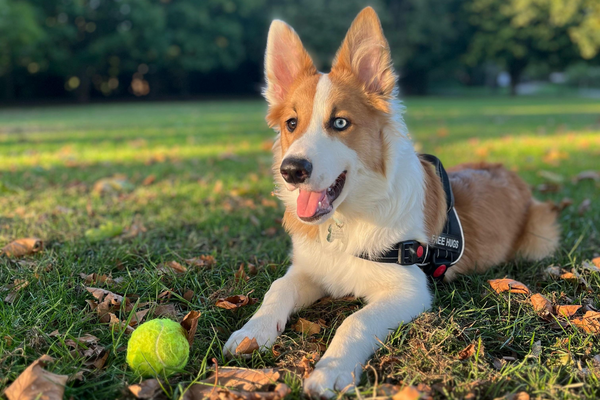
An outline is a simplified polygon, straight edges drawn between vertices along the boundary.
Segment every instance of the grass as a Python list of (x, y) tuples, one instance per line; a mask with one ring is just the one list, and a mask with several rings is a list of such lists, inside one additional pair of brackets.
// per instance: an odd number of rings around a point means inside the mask
[[(30, 282), (13, 302), (0, 301), (0, 391), (10, 384), (31, 362), (46, 353), (58, 360), (47, 368), (70, 377), (83, 370), (81, 377), (68, 382), (65, 398), (115, 399), (128, 396), (127, 386), (139, 381), (125, 365), (126, 335), (111, 331), (90, 309), (86, 301), (92, 299), (80, 274), (109, 274), (119, 282), (107, 285), (95, 284), (121, 294), (138, 295), (141, 302), (173, 303), (179, 318), (192, 309), (203, 313), (186, 370), (170, 379), (171, 397), (177, 398), (188, 381), (205, 377), (208, 360), (254, 368), (291, 365), (330, 341), (337, 327), (361, 302), (336, 302), (316, 305), (298, 314), (310, 320), (324, 319), (328, 327), (314, 337), (304, 337), (288, 327), (279, 341), (279, 350), (245, 360), (224, 360), (221, 349), (229, 334), (243, 325), (258, 305), (247, 306), (235, 312), (214, 307), (216, 298), (250, 293), (261, 299), (271, 283), (286, 271), (290, 241), (280, 226), (281, 207), (271, 196), (269, 141), (273, 134), (265, 126), (263, 101), (237, 102), (99, 105), (0, 110), (0, 246), (20, 237), (44, 238), (46, 250), (18, 261), (0, 257), (0, 288), (18, 279)], [(502, 161), (536, 187), (545, 181), (539, 170), (554, 172), (565, 178), (558, 193), (535, 193), (538, 198), (559, 201), (567, 196), (574, 201), (560, 216), (563, 233), (562, 247), (553, 259), (538, 263), (515, 262), (497, 267), (483, 275), (462, 277), (451, 284), (435, 286), (436, 300), (432, 310), (397, 330), (368, 364), (359, 390), (367, 397), (377, 383), (429, 385), (435, 398), (494, 398), (524, 390), (536, 398), (596, 398), (600, 396), (599, 367), (591, 358), (600, 352), (598, 338), (573, 327), (554, 329), (534, 312), (525, 296), (492, 293), (486, 280), (506, 276), (520, 281), (559, 304), (600, 304), (600, 275), (582, 271), (581, 262), (600, 253), (600, 186), (592, 181), (572, 182), (571, 177), (584, 170), (600, 169), (600, 102), (581, 99), (494, 98), (464, 99), (407, 99), (407, 123), (419, 151), (435, 153), (447, 166), (473, 160)], [(109, 355), (103, 370), (92, 369), (65, 342), (87, 333), (97, 336)], [(190, 269), (183, 275), (161, 275), (155, 266), (165, 261), (182, 260), (202, 254), (214, 255), (218, 264), (212, 269)], [(90, 243), (85, 231), (108, 223), (123, 228), (142, 224), (147, 231), (130, 238), (117, 237)], [(588, 291), (573, 281), (543, 277), (544, 268), (553, 263), (582, 272), (592, 288)], [(94, 192), (95, 181), (117, 175), (123, 175), (130, 184), (111, 194)], [(241, 263), (257, 265), (258, 273), (247, 281), (233, 278)], [(464, 361), (458, 360), (458, 352), (473, 341), (486, 349)], [(300, 380), (288, 378), (294, 399), (301, 396)], [(581, 216), (576, 209), (584, 199), (592, 199), (591, 208)], [(506, 356), (514, 358), (496, 369), (493, 362)], [(541, 340), (541, 354), (532, 356), (532, 347)], [(158, 297), (165, 289), (174, 293), (169, 300)], [(189, 302), (181, 296), (190, 289), (195, 293)], [(49, 335), (57, 329), (61, 336)]]

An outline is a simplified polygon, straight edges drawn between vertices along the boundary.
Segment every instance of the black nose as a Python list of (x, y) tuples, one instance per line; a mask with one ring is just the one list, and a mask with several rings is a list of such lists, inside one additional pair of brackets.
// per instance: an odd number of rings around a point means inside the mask
[(288, 158), (283, 161), (280, 168), (280, 172), (283, 177), (285, 181), (291, 184), (297, 184), (302, 183), (311, 176), (312, 170), (312, 164), (308, 160), (304, 159), (292, 158)]

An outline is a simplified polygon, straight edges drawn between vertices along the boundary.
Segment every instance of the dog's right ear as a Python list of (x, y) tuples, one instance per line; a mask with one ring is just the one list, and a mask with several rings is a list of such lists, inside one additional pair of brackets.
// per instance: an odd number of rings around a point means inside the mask
[(317, 72), (312, 60), (304, 48), (300, 39), (294, 30), (284, 22), (279, 20), (274, 20), (271, 24), (268, 35), (266, 52), (265, 57), (265, 77), (267, 85), (263, 94), (271, 106), (281, 103), (285, 98), (294, 81), (299, 77), (303, 75), (307, 76), (316, 74)]

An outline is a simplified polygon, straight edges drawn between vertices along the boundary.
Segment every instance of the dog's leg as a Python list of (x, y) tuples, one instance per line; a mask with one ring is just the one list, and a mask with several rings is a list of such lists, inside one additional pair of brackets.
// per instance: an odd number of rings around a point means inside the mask
[(243, 328), (233, 333), (224, 347), (225, 354), (234, 354), (239, 343), (246, 337), (256, 339), (261, 351), (265, 351), (283, 331), (288, 318), (293, 312), (313, 303), (318, 299), (324, 296), (325, 292), (311, 279), (306, 274), (294, 271), (292, 266), (287, 274), (273, 283), (266, 294), (261, 306), (249, 321), (245, 324)]
[(385, 341), (388, 334), (399, 326), (403, 322), (408, 322), (430, 307), (431, 303), (431, 297), (426, 287), (423, 292), (415, 291), (411, 293), (398, 289), (376, 294), (364, 308), (347, 318), (340, 326), (328, 349), (310, 376), (305, 380), (304, 391), (308, 394), (314, 396), (331, 397), (335, 395), (334, 390), (341, 390), (354, 383), (359, 384), (362, 366), (380, 345), (380, 341)]

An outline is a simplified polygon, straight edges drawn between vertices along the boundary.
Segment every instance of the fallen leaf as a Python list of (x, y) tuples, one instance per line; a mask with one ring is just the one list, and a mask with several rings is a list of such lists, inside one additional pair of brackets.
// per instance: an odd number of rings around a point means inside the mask
[(63, 400), (65, 385), (68, 379), (68, 375), (60, 375), (49, 372), (43, 368), (55, 359), (47, 355), (43, 355), (26, 368), (6, 390), (4, 393), (9, 400), (31, 400), (35, 399), (48, 400)]
[(544, 274), (546, 278), (551, 276), (554, 277), (560, 277), (560, 276), (563, 272), (561, 268), (557, 266), (551, 265), (552, 266), (548, 266), (544, 271)]
[(539, 313), (551, 314), (553, 311), (552, 303), (544, 296), (541, 294), (537, 293), (531, 296), (530, 300), (535, 311)]
[(244, 269), (244, 264), (242, 263), (239, 268), (237, 272), (234, 275), (234, 280), (237, 282), (239, 282), (243, 280), (245, 281), (249, 281), (250, 278), (246, 273)]
[(33, 238), (24, 238), (22, 239), (18, 239), (8, 244), (1, 249), (0, 254), (4, 254), (8, 257), (21, 257), (39, 252), (43, 250), (43, 242), (41, 239)]
[(464, 360), (473, 356), (476, 352), (475, 343), (471, 343), (465, 348), (459, 352), (459, 360)]
[(559, 192), (562, 188), (562, 186), (554, 183), (544, 183), (537, 186), (536, 189), (537, 190), (541, 193), (555, 193)]
[(495, 358), (493, 361), (493, 365), (495, 369), (500, 370), (501, 370), (506, 363), (506, 360), (502, 359)]
[(292, 329), (297, 332), (300, 332), (306, 335), (311, 335), (320, 333), (321, 329), (321, 325), (307, 320), (303, 318), (299, 318), (299, 319), (293, 326), (292, 324)]
[(270, 227), (266, 229), (262, 232), (262, 235), (269, 237), (272, 237), (276, 235), (277, 233), (277, 228), (275, 227)]
[(182, 297), (190, 303), (194, 295), (194, 291), (192, 290), (187, 290), (183, 295)]
[(562, 199), (558, 205), (557, 204), (558, 211), (562, 211), (573, 204), (573, 200), (569, 198), (566, 197)]
[(193, 266), (203, 268), (209, 268), (213, 267), (216, 263), (216, 259), (211, 255), (201, 255), (198, 257), (184, 260), (187, 264)]
[(86, 284), (94, 284), (98, 283), (107, 284), (111, 284), (115, 283), (112, 277), (105, 275), (107, 274), (99, 275), (95, 273), (90, 274), (80, 273), (80, 277), (84, 280)]
[(227, 309), (234, 309), (249, 305), (255, 304), (259, 300), (257, 299), (242, 295), (237, 295), (224, 298), (218, 299), (215, 305), (217, 307)]
[(566, 273), (562, 273), (560, 276), (561, 279), (570, 280), (576, 280), (577, 278), (577, 277), (574, 273), (570, 272), (564, 272)]
[(25, 288), (29, 285), (29, 282), (26, 280), (15, 279), (13, 283), (6, 286), (5, 289), (9, 290), (9, 292), (3, 300), (7, 303), (12, 303), (16, 300), (19, 295), (19, 292)]
[(284, 384), (278, 383), (272, 391), (268, 391), (272, 385), (276, 384), (280, 377), (280, 373), (274, 369), (255, 370), (229, 367), (224, 367), (219, 369), (213, 375), (188, 388), (184, 396), (184, 400), (198, 400), (207, 398), (214, 399), (241, 400), (281, 400), (291, 392), (289, 388)]
[(181, 323), (180, 323), (182, 327), (186, 330), (187, 334), (187, 339), (190, 347), (192, 346), (197, 328), (198, 324), (198, 320), (201, 314), (200, 312), (196, 311), (190, 311), (183, 319)]
[(140, 310), (135, 313), (131, 318), (129, 324), (132, 327), (134, 327), (141, 324), (143, 319), (150, 310), (151, 309), (143, 309), (145, 310)]
[(172, 304), (163, 304), (165, 305), (160, 305), (156, 306), (154, 310), (153, 315), (158, 317), (159, 316), (168, 317), (172, 319), (176, 319), (178, 314), (176, 309), (174, 305)]
[(89, 334), (84, 334), (86, 335), (81, 336), (74, 340), (72, 339), (66, 339), (65, 344), (71, 347), (76, 348), (82, 344), (83, 344), (87, 345), (96, 343), (100, 340), (98, 338), (94, 336)]
[(579, 305), (559, 305), (555, 306), (555, 312), (556, 314), (561, 315), (567, 318), (571, 317), (572, 316), (577, 313), (577, 311), (583, 306)]
[(115, 224), (110, 221), (101, 225), (97, 228), (93, 228), (89, 229), (85, 232), (85, 236), (90, 243), (95, 243), (103, 240), (108, 239), (115, 237), (119, 235), (123, 232), (123, 226)]
[(149, 174), (142, 182), (142, 185), (146, 186), (150, 185), (155, 182), (156, 178), (157, 177), (153, 174)]
[(506, 400), (529, 400), (530, 398), (529, 394), (526, 392), (523, 391), (507, 395), (505, 396)]
[(587, 311), (583, 317), (579, 318), (575, 318), (571, 320), (574, 325), (582, 329), (588, 333), (600, 333), (600, 312), (591, 311)]
[(391, 397), (392, 399), (393, 400), (417, 400), (421, 397), (421, 393), (413, 386), (406, 386)]
[(555, 184), (560, 184), (564, 182), (564, 177), (561, 175), (550, 171), (544, 170), (539, 170), (537, 174), (545, 180)]
[(314, 369), (315, 364), (319, 361), (320, 357), (319, 353), (311, 353), (307, 355), (305, 354), (298, 364), (299, 371), (301, 372), (303, 380), (311, 374)]
[(138, 399), (150, 399), (154, 398), (156, 394), (158, 394), (161, 389), (161, 386), (158, 380), (154, 379), (149, 379), (141, 382), (140, 384), (136, 384), (128, 386), (129, 391)]
[(597, 258), (592, 259), (592, 263), (598, 268), (600, 268), (600, 257), (595, 257)]
[(530, 356), (534, 358), (538, 358), (541, 355), (542, 351), (541, 340), (539, 340), (533, 343), (531, 352)]
[(590, 199), (586, 199), (582, 201), (578, 208), (578, 214), (581, 216), (587, 212), (590, 209), (591, 205), (591, 201)]
[(124, 231), (121, 235), (121, 238), (128, 239), (130, 239), (138, 236), (142, 234), (143, 233), (147, 232), (147, 228), (144, 225), (142, 221), (138, 220), (136, 220), (126, 229)]
[(157, 266), (157, 270), (162, 273), (168, 273), (169, 271), (173, 272), (177, 274), (182, 274), (186, 272), (187, 272), (187, 268), (176, 261), (169, 261), (171, 262), (162, 263)]
[(251, 339), (247, 337), (245, 337), (239, 344), (236, 348), (235, 353), (238, 354), (252, 354), (254, 351), (259, 349), (259, 346), (256, 339), (254, 338)]
[(488, 282), (494, 290), (498, 293), (509, 291), (510, 293), (527, 294), (531, 293), (527, 286), (520, 282), (510, 279), (495, 279), (493, 280), (489, 280)]
[(132, 190), (134, 187), (124, 176), (120, 175), (115, 176), (110, 178), (104, 178), (97, 181), (94, 185), (93, 189), (93, 193), (97, 194), (116, 193)]
[(598, 172), (594, 171), (582, 171), (582, 172), (576, 175), (573, 179), (574, 183), (578, 183), (583, 180), (589, 180), (600, 181), (600, 175)]

